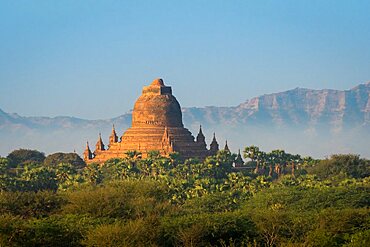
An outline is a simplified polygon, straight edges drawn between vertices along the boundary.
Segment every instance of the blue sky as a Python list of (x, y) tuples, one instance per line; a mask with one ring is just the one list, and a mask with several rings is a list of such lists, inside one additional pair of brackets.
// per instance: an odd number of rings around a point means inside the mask
[(116, 117), (131, 109), (143, 86), (149, 84), (155, 77), (162, 77), (173, 89), (174, 94), (183, 106), (205, 106), (209, 105), (226, 106), (237, 105), (249, 98), (263, 94), (286, 90), (297, 87), (347, 89), (370, 80), (370, 1), (311, 0), (291, 1), (201, 1), (100, 1), (0, 0), (0, 108), (7, 112), (15, 112), (27, 116), (41, 115), (46, 116), (68, 115), (91, 119)]

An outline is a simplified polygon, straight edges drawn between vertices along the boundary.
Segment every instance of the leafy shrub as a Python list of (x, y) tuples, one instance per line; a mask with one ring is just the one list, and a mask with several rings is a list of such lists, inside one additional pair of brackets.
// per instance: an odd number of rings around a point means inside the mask
[(38, 167), (26, 166), (20, 178), (20, 186), (18, 186), (19, 190), (29, 191), (52, 190), (56, 191), (58, 187), (58, 183), (55, 170), (51, 168), (40, 166), (42, 167)]
[[(306, 241), (307, 245), (312, 246), (341, 246), (344, 244), (349, 244), (357, 239), (358, 242), (362, 242), (370, 237), (366, 233), (370, 227), (370, 210), (365, 208), (361, 209), (350, 209), (352, 208), (338, 210), (330, 208), (322, 211), (317, 215), (316, 224), (316, 229), (308, 234)], [(360, 236), (354, 236), (354, 234), (362, 232), (366, 235)]]
[(65, 202), (65, 199), (60, 195), (50, 191), (34, 192), (6, 192), (2, 191), (4, 192), (0, 192), (0, 214), (9, 214), (22, 217), (44, 217), (58, 211)]
[(95, 227), (99, 224), (103, 224), (109, 222), (105, 220), (95, 219), (84, 216), (69, 215), (61, 216), (56, 215), (45, 218), (38, 219), (32, 218), (25, 220), (18, 216), (0, 215), (0, 246), (51, 246), (55, 247), (74, 246), (81, 246), (81, 241), (88, 230)]
[(157, 238), (158, 236), (156, 223), (149, 220), (139, 219), (135, 220), (131, 220), (125, 223), (120, 221), (112, 224), (102, 224), (91, 230), (87, 232), (84, 239), (83, 244), (88, 247), (105, 246), (115, 246), (119, 247), (126, 246), (156, 246)]
[[(332, 243), (344, 244), (346, 240), (343, 236), (351, 234), (355, 231), (367, 229), (363, 226), (367, 224), (365, 218), (369, 222), (369, 211), (363, 208), (368, 205), (369, 199), (369, 189), (366, 187), (348, 187), (316, 188), (288, 187), (278, 186), (258, 193), (255, 197), (246, 202), (242, 210), (251, 217), (257, 226), (261, 239), (261, 245), (274, 246), (280, 243), (286, 245), (290, 243), (305, 243), (309, 246), (333, 246)], [(355, 230), (354, 226), (362, 226)]]
[(16, 216), (8, 214), (4, 214), (0, 215), (0, 246), (17, 246), (14, 240), (19, 238), (20, 233), (25, 231), (24, 230), (24, 221), (20, 216)]
[(349, 237), (349, 241), (345, 244), (344, 243), (343, 247), (360, 247), (367, 246), (370, 242), (370, 229), (368, 229), (364, 231), (360, 231), (353, 234)]
[(204, 246), (209, 245), (214, 246), (221, 243), (223, 241), (228, 241), (231, 239), (237, 239), (241, 242), (243, 240), (248, 240), (252, 241), (256, 236), (256, 230), (255, 225), (250, 218), (250, 217), (239, 212), (224, 212), (226, 213), (202, 214), (189, 214), (184, 216), (168, 217), (163, 218), (161, 226), (162, 245), (171, 246), (177, 245), (190, 246)]
[(161, 214), (169, 205), (164, 201), (166, 193), (165, 187), (160, 182), (141, 180), (143, 181), (124, 181), (117, 183), (99, 187), (90, 187), (76, 191), (68, 192), (67, 197), (69, 203), (63, 208), (64, 213), (81, 214), (86, 214), (97, 217), (107, 217), (134, 218), (143, 217), (152, 214)]
[(228, 193), (214, 193), (186, 200), (182, 206), (182, 210), (186, 213), (213, 213), (230, 211), (234, 210), (239, 206), (233, 201), (233, 197)]
[(245, 205), (246, 210), (258, 209), (265, 210), (277, 207), (284, 209), (290, 208), (288, 209), (303, 211), (312, 209), (319, 210), (331, 207), (342, 208), (353, 207), (358, 208), (367, 206), (370, 200), (370, 187), (361, 186), (351, 187), (336, 187), (314, 188), (303, 188), (298, 186), (294, 187), (286, 187), (278, 186), (276, 187), (267, 189), (259, 193), (252, 199), (246, 202)]

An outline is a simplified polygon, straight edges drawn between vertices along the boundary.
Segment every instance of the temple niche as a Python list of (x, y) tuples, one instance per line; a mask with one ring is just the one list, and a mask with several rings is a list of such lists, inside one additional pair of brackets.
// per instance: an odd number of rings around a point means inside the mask
[(172, 95), (172, 88), (165, 85), (162, 79), (156, 79), (150, 85), (143, 88), (142, 94), (135, 103), (132, 115), (132, 126), (124, 132), (120, 140), (117, 135), (114, 126), (106, 149), (100, 134), (95, 147), (95, 151), (91, 152), (88, 142), (84, 154), (84, 159), (86, 163), (103, 163), (107, 160), (113, 158), (125, 158), (128, 151), (136, 151), (141, 153), (145, 159), (150, 151), (159, 151), (161, 155), (167, 156), (171, 153), (175, 152), (179, 153), (182, 158), (196, 158), (203, 159), (208, 156), (216, 154), (219, 149), (215, 134), (208, 150), (203, 132), (201, 126), (196, 139), (189, 130), (184, 127), (182, 120), (182, 114), (180, 105), (176, 98)]

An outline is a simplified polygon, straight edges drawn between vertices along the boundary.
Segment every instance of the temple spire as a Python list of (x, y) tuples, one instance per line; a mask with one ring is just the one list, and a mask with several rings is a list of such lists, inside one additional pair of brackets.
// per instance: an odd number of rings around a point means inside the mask
[(167, 127), (165, 127), (164, 132), (162, 138), (162, 142), (167, 142), (168, 144), (170, 140), (168, 131)]
[(169, 138), (168, 128), (166, 127), (165, 126), (164, 136), (166, 136), (166, 138)]
[(230, 152), (230, 150), (228, 146), (227, 139), (225, 145), (224, 150)]
[(89, 160), (93, 158), (92, 155), (92, 153), (89, 147), (89, 144), (87, 140), (86, 148), (83, 154), (84, 155), (84, 159), (85, 161)]
[(116, 133), (114, 123), (113, 125), (111, 134), (109, 138), (109, 146), (111, 146), (111, 144), (118, 142), (118, 137)]
[(199, 134), (197, 135), (201, 135), (204, 136), (202, 130), (202, 125), (200, 125)]
[(96, 148), (95, 147), (95, 152), (98, 151), (103, 151), (105, 150), (104, 145), (104, 144), (101, 137), (101, 133), (99, 133), (99, 137), (97, 142), (95, 146)]
[(206, 149), (207, 143), (206, 145), (205, 137), (202, 131), (202, 126), (200, 125), (199, 133), (198, 134), (196, 138), (196, 142), (201, 146), (202, 146), (202, 149)]
[(240, 150), (239, 148), (238, 154), (234, 162), (235, 166), (236, 167), (240, 167), (244, 165), (244, 162), (241, 155)]
[(162, 137), (162, 144), (161, 142), (162, 147), (165, 151), (165, 153), (169, 153), (173, 152), (173, 141), (170, 135), (169, 134), (168, 129), (169, 128), (165, 127)]
[(215, 155), (219, 150), (219, 145), (216, 139), (215, 133), (214, 132), (212, 143), (211, 141), (210, 148), (210, 155)]

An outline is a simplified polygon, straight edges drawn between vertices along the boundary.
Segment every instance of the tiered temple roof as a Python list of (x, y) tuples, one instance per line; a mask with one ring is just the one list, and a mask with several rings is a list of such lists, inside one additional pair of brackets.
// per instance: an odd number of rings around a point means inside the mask
[(111, 158), (123, 158), (127, 156), (125, 152), (132, 151), (136, 151), (142, 153), (142, 157), (146, 157), (149, 151), (157, 150), (162, 155), (167, 156), (173, 152), (178, 152), (182, 158), (198, 158), (203, 159), (207, 156), (216, 154), (219, 148), (215, 135), (208, 151), (204, 136), (201, 126), (196, 140), (189, 130), (184, 127), (182, 120), (182, 114), (180, 105), (177, 100), (172, 94), (172, 88), (165, 85), (162, 79), (156, 79), (150, 85), (143, 88), (142, 94), (135, 103), (132, 115), (132, 126), (126, 130), (119, 141), (114, 125), (110, 136), (108, 148), (106, 151), (100, 134), (96, 146), (96, 150), (92, 154), (87, 144), (84, 154), (85, 162), (90, 163), (96, 162), (102, 163)]

